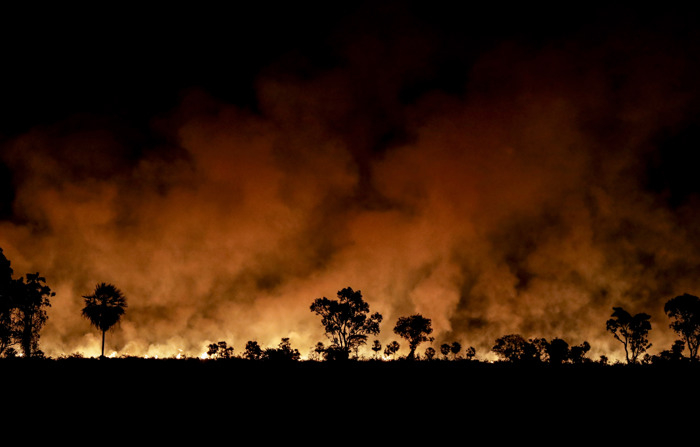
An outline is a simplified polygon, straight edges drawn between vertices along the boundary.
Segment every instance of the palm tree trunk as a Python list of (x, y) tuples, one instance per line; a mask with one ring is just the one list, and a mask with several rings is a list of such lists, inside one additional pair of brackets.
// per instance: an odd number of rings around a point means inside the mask
[(102, 334), (102, 346), (101, 351), (102, 349), (102, 353), (101, 357), (104, 357), (104, 353), (105, 337), (105, 332), (103, 329)]

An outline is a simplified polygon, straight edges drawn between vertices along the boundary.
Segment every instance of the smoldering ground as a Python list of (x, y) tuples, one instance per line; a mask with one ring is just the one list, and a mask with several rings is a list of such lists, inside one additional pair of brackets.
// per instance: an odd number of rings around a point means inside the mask
[[(248, 339), (273, 347), (285, 336), (304, 353), (324, 337), (319, 319), (308, 310), (312, 300), (349, 286), (361, 290), (371, 309), (384, 314), (380, 341), (397, 339), (391, 330), (398, 317), (418, 312), (432, 319), (436, 344), (454, 341), (477, 348), (477, 356), (485, 358), (496, 337), (510, 333), (591, 343), (591, 356), (619, 354), (620, 346), (604, 329), (614, 305), (652, 315), (654, 350), (668, 349), (673, 339), (662, 304), (676, 295), (698, 291), (697, 187), (687, 166), (697, 124), (697, 33), (692, 31), (693, 15), (661, 14), (656, 19), (619, 13), (585, 16), (568, 28), (553, 25), (533, 31), (512, 18), (470, 31), (444, 15), (422, 15), (396, 2), (387, 8), (361, 9), (315, 31), (320, 34), (267, 56), (237, 60), (224, 40), (207, 49), (207, 68), (225, 66), (218, 58), (255, 66), (254, 76), (231, 78), (252, 91), (243, 102), (218, 93), (227, 80), (220, 71), (197, 79), (215, 80), (219, 90), (204, 82), (178, 88), (176, 98), (143, 119), (143, 110), (114, 113), (78, 109), (6, 134), (1, 145), (6, 194), (0, 242), (16, 273), (40, 271), (55, 292), (40, 347), (49, 355), (99, 352), (99, 335), (80, 315), (82, 299), (99, 281), (113, 282), (127, 295), (129, 308), (118, 329), (108, 334), (108, 349), (128, 355), (200, 355), (209, 343), (224, 339), (240, 353)], [(103, 85), (96, 95), (111, 91)]]

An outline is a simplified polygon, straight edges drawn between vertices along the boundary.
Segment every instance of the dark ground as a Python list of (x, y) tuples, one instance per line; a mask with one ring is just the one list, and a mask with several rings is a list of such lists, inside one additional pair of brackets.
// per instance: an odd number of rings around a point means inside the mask
[(258, 436), (316, 438), (338, 432), (352, 437), (373, 429), (376, 437), (405, 436), (407, 441), (425, 438), (444, 444), (451, 433), (459, 433), (462, 441), (481, 432), (491, 439), (536, 439), (547, 442), (557, 439), (611, 439), (617, 436), (629, 443), (635, 437), (652, 433), (663, 434), (665, 442), (696, 427), (698, 420), (698, 391), (699, 367), (682, 366), (569, 365), (557, 368), (548, 365), (524, 366), (452, 361), (414, 362), (356, 362), (338, 363), (298, 362), (280, 363), (233, 360), (78, 359), (46, 360), (0, 360), (4, 412), (10, 410), (16, 417), (32, 414), (50, 424), (112, 428), (119, 434), (139, 427), (168, 436), (181, 432), (250, 431)]

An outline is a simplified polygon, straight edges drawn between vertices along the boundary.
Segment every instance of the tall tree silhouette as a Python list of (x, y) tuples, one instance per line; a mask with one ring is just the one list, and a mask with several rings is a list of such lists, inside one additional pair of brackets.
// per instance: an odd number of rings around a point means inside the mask
[(12, 345), (13, 338), (12, 312), (13, 306), (10, 293), (13, 280), (12, 277), (13, 272), (10, 261), (4, 256), (2, 248), (0, 248), (0, 357), (4, 354), (6, 349)]
[(120, 321), (121, 317), (125, 312), (127, 306), (126, 299), (122, 292), (112, 284), (103, 283), (98, 284), (92, 294), (84, 296), (85, 306), (82, 310), (82, 315), (90, 321), (90, 323), (102, 332), (102, 340), (101, 357), (104, 357), (105, 333), (116, 324)]
[(382, 320), (381, 314), (377, 313), (369, 315), (369, 304), (363, 300), (360, 290), (355, 291), (348, 286), (337, 293), (337, 300), (331, 300), (325, 297), (316, 299), (310, 307), (311, 311), (322, 317), (322, 321), (326, 334), (333, 344), (330, 349), (337, 351), (341, 354), (341, 358), (348, 358), (351, 350), (365, 344), (369, 334), (375, 335), (379, 334), (379, 325)]
[(685, 343), (689, 351), (689, 358), (696, 361), (699, 345), (700, 347), (700, 298), (686, 293), (682, 295), (674, 297), (665, 303), (664, 310), (668, 317), (674, 319), (670, 326), (681, 338)]
[(408, 317), (400, 317), (397, 322), (394, 328), (395, 333), (408, 341), (410, 350), (408, 357), (408, 359), (415, 359), (415, 352), (420, 343), (433, 340), (428, 336), (432, 333), (431, 320), (419, 314), (416, 314)]
[(648, 339), (648, 333), (651, 329), (650, 315), (643, 313), (639, 313), (633, 316), (621, 307), (613, 307), (612, 319), (607, 320), (606, 325), (607, 330), (612, 333), (615, 338), (623, 344), (627, 363), (636, 363), (638, 357), (652, 346)]
[(51, 306), (49, 298), (56, 295), (46, 284), (45, 279), (38, 272), (33, 274), (26, 274), (26, 282), (21, 278), (12, 282), (11, 293), (14, 303), (15, 335), (18, 340), (23, 353), (25, 357), (31, 357), (43, 354), (38, 349), (39, 334), (48, 318), (46, 308)]
[(6, 258), (0, 247), (0, 355), (7, 354), (12, 349), (11, 345), (18, 343), (25, 357), (30, 357), (41, 354), (38, 348), (39, 333), (48, 318), (46, 308), (51, 306), (49, 298), (55, 295), (46, 284), (45, 279), (39, 273), (27, 274), (26, 278), (12, 279), (13, 272), (10, 261)]

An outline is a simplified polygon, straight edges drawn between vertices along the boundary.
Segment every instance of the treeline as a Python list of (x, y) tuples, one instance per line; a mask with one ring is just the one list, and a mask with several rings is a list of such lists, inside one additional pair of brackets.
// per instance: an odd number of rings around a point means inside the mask
[[(39, 272), (14, 279), (11, 264), (0, 247), (0, 357), (45, 357), (39, 346), (40, 332), (47, 319), (46, 308), (50, 306), (50, 298), (55, 295)], [(652, 346), (648, 339), (651, 329), (650, 316), (645, 313), (631, 314), (621, 307), (615, 307), (605, 327), (622, 345), (627, 363), (660, 363), (696, 361), (700, 342), (700, 298), (685, 293), (666, 302), (664, 309), (671, 321), (670, 327), (679, 337), (670, 348), (652, 356), (646, 352)], [(367, 345), (370, 338), (379, 334), (383, 316), (378, 312), (370, 313), (369, 304), (364, 300), (360, 291), (348, 287), (338, 291), (336, 299), (318, 298), (311, 303), (310, 311), (320, 317), (329, 345), (319, 342), (310, 350), (309, 359), (319, 361), (361, 359), (360, 348)], [(458, 341), (441, 344), (437, 351), (432, 345), (419, 352), (421, 345), (434, 342), (431, 319), (418, 314), (398, 318), (392, 332), (399, 337), (383, 346), (376, 338), (369, 347), (373, 352), (369, 360), (395, 360), (403, 342), (407, 344), (410, 353), (399, 359), (412, 360), (457, 360), (476, 361), (476, 349), (471, 346), (464, 349)], [(526, 339), (519, 334), (510, 334), (496, 339), (491, 351), (503, 362), (522, 364), (532, 363), (573, 364), (590, 363), (594, 361), (586, 357), (592, 346), (587, 342), (572, 346), (560, 337), (549, 340), (542, 338)], [(105, 333), (119, 321), (127, 306), (126, 297), (112, 284), (99, 283), (91, 294), (83, 296), (85, 305), (80, 314), (102, 333), (102, 357), (104, 357)], [(240, 356), (224, 341), (207, 345), (207, 357), (211, 359), (230, 359), (299, 361), (303, 355), (293, 347), (289, 338), (282, 338), (278, 346), (263, 348), (257, 341), (249, 340)], [(608, 359), (602, 355), (595, 363), (608, 364)], [(83, 357), (80, 353), (70, 357)]]
[[(44, 357), (44, 353), (39, 348), (40, 332), (48, 318), (47, 308), (51, 306), (50, 300), (55, 294), (46, 283), (45, 278), (38, 273), (28, 274), (24, 277), (14, 278), (11, 264), (0, 247), (0, 357), (15, 357), (19, 355), (26, 358)], [(120, 290), (110, 284), (101, 283), (97, 285), (93, 293), (84, 296), (85, 306), (80, 313), (102, 332), (102, 356), (104, 356), (105, 333), (121, 319), (127, 305), (126, 299)]]
[(18, 351), (25, 357), (43, 357), (43, 353), (39, 348), (39, 338), (40, 332), (48, 318), (46, 308), (50, 306), (50, 300), (55, 294), (46, 284), (45, 279), (38, 273), (28, 274), (24, 277), (14, 278), (10, 262), (3, 254), (2, 248), (0, 248), (0, 357), (11, 357), (17, 355)]
[[(631, 314), (621, 307), (614, 307), (610, 319), (606, 321), (606, 327), (613, 337), (621, 343), (625, 353), (626, 364), (658, 364), (681, 363), (697, 360), (698, 347), (700, 343), (700, 298), (687, 293), (669, 300), (664, 307), (665, 312), (671, 320), (670, 326), (679, 337), (668, 350), (664, 350), (656, 356), (646, 353), (652, 345), (647, 338), (651, 330), (650, 315), (645, 313)], [(377, 335), (383, 318), (379, 313), (369, 314), (369, 304), (362, 299), (361, 292), (348, 287), (339, 291), (334, 301), (325, 297), (316, 299), (311, 306), (311, 311), (320, 316), (322, 325), (331, 343), (328, 347), (319, 341), (308, 356), (312, 360), (325, 360), (360, 359), (359, 348), (367, 343), (369, 335)], [(595, 361), (586, 357), (592, 346), (586, 341), (573, 346), (559, 337), (549, 340), (542, 338), (527, 339), (519, 334), (510, 334), (496, 339), (491, 351), (497, 355), (501, 361), (517, 364), (532, 364), (545, 363), (554, 365), (591, 363)], [(423, 342), (433, 342), (431, 320), (418, 314), (405, 317), (400, 317), (394, 327), (393, 332), (408, 343), (409, 354), (401, 359), (430, 361), (438, 359), (475, 361), (476, 351), (472, 346), (465, 349), (462, 357), (462, 345), (457, 341), (440, 344), (439, 353), (430, 345), (419, 355), (418, 348)], [(256, 341), (248, 341), (244, 351), (240, 356), (234, 355), (233, 348), (223, 341), (209, 345), (208, 356), (213, 359), (243, 358), (250, 360), (263, 360), (274, 359), (297, 360), (301, 357), (298, 349), (292, 349), (289, 338), (283, 338), (278, 347), (262, 349)], [(375, 353), (369, 360), (394, 359), (401, 346), (397, 339), (383, 346), (376, 338), (369, 348)], [(608, 365), (609, 359), (604, 355), (594, 362)]]

